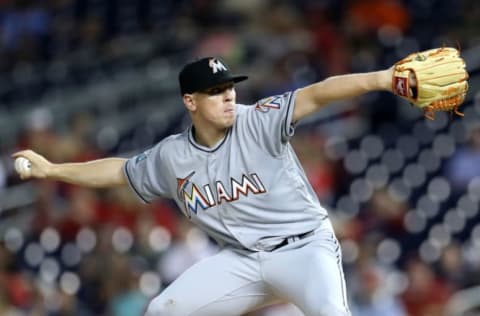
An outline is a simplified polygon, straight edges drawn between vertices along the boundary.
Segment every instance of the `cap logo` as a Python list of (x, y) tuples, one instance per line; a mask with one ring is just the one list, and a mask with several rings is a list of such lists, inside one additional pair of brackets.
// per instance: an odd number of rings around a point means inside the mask
[(212, 71), (214, 74), (218, 72), (219, 71), (227, 71), (227, 69), (223, 63), (222, 63), (218, 60), (214, 58), (213, 58), (209, 60), (209, 67), (212, 68)]

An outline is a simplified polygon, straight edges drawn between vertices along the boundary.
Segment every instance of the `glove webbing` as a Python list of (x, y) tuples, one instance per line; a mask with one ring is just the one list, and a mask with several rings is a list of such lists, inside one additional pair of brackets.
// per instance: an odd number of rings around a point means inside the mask
[(453, 114), (463, 117), (465, 115), (457, 109), (463, 101), (465, 97), (465, 94), (458, 94), (460, 95), (453, 96), (449, 98), (436, 101), (429, 105), (424, 107), (424, 115), (427, 119), (434, 120), (436, 111), (448, 111)]

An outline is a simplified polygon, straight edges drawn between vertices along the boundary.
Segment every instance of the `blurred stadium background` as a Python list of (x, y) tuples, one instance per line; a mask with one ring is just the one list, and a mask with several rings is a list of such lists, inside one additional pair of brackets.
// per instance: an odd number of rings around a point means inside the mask
[[(216, 0), (0, 0), (0, 315), (81, 315), (140, 316), (145, 303), (194, 262), (215, 252), (215, 246), (203, 233), (190, 225), (167, 199), (148, 206), (139, 203), (127, 189), (90, 190), (49, 181), (20, 181), (14, 173), (10, 153), (30, 147), (54, 161), (81, 161), (113, 155), (129, 157), (188, 125), (177, 87), (177, 73), (182, 64), (195, 56), (222, 55), (238, 73), (250, 74), (250, 80), (237, 86), (239, 102), (249, 104), (264, 96), (297, 88), (330, 75), (383, 69), (411, 52), (444, 45), (460, 46), (472, 78), (462, 119), (440, 112), (435, 121), (425, 121), (421, 112), (387, 93), (371, 93), (360, 98), (332, 105), (299, 126), (293, 144), (320, 199), (329, 210), (342, 245), (351, 307), (355, 316), (480, 316), (480, 120), (480, 4), (474, 0), (366, 0), (362, 1), (306, 0), (288, 1)], [(292, 306), (274, 306), (248, 316), (301, 316)], [(192, 291), (200, 291), (208, 284), (192, 284)]]

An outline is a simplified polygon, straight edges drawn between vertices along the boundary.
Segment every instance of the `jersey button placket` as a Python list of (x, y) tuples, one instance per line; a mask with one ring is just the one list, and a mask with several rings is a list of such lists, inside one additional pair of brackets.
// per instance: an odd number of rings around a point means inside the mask
[[(220, 167), (217, 158), (217, 154), (213, 152), (209, 154), (207, 161), (208, 161), (207, 168), (208, 175), (209, 181), (212, 185), (212, 189), (215, 193), (214, 194), (217, 198), (217, 184), (218, 178), (221, 173)], [(225, 200), (223, 204), (217, 204), (218, 215), (220, 220), (226, 225), (228, 226), (229, 219), (227, 215), (228, 213), (224, 208)]]
[(209, 180), (211, 183), (215, 184), (216, 179), (216, 175), (218, 171), (217, 158), (215, 154), (216, 153), (212, 153), (208, 155), (207, 160), (207, 169)]
[(210, 153), (207, 157), (207, 170), (208, 182), (210, 183), (212, 191), (214, 192), (214, 198), (216, 198), (216, 183), (218, 175), (218, 166), (216, 156), (214, 153)]

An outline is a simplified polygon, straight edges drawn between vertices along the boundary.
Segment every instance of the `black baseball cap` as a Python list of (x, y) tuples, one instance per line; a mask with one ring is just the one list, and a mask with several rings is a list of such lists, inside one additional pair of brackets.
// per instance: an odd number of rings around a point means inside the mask
[(183, 67), (179, 74), (179, 82), (181, 94), (192, 93), (200, 91), (228, 82), (232, 82), (236, 83), (248, 79), (248, 76), (231, 74), (228, 67), (220, 58), (214, 57), (205, 57), (189, 63)]

